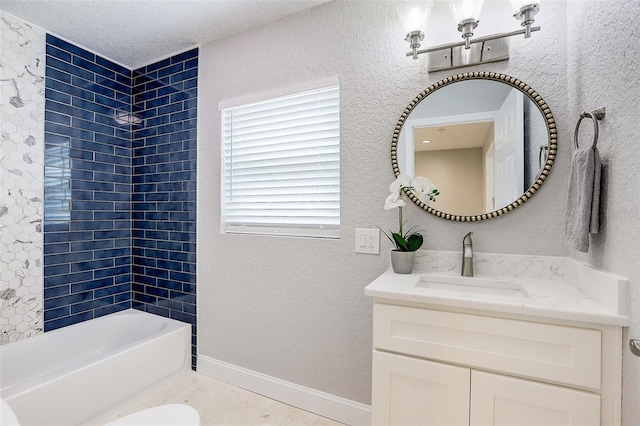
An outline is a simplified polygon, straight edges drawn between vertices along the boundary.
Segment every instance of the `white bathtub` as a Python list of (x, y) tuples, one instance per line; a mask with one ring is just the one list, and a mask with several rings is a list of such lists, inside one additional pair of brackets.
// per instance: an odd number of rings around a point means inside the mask
[(190, 369), (191, 355), (191, 325), (140, 311), (130, 309), (42, 334), (22, 341), (0, 346), (0, 396), (11, 406), (22, 425), (75, 425), (95, 423), (135, 399), (138, 394), (147, 391)]

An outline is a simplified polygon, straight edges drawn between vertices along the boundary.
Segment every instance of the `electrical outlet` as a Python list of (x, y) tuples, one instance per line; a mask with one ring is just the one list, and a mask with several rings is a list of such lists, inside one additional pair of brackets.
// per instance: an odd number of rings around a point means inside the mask
[(379, 229), (355, 228), (355, 253), (375, 254), (379, 254), (380, 250), (380, 233)]

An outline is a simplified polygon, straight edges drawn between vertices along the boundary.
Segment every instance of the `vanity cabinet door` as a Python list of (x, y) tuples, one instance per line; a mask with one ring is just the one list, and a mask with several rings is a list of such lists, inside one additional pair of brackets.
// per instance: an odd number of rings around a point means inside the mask
[(373, 362), (372, 425), (399, 425), (406, 426), (417, 425), (421, 426), (438, 425), (469, 425), (469, 415), (470, 369), (448, 365), (410, 357), (374, 351)]
[(600, 395), (572, 389), (478, 371), (472, 371), (471, 378), (471, 426), (483, 426), (487, 425), (500, 426), (554, 426), (558, 425), (567, 426), (592, 426), (600, 425)]

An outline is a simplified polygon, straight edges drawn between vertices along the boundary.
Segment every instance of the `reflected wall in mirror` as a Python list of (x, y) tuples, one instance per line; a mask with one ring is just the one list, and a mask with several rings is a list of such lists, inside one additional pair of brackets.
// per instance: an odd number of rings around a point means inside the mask
[(455, 75), (431, 85), (417, 96), (407, 107), (400, 118), (394, 132), (391, 151), (392, 165), (395, 175), (405, 173), (411, 176), (426, 176), (434, 182), (440, 193), (438, 200), (426, 206), (408, 191), (409, 198), (425, 210), (440, 217), (458, 221), (476, 221), (490, 219), (507, 213), (520, 206), (539, 190), (549, 174), (554, 162), (557, 146), (556, 126), (551, 111), (541, 96), (524, 82), (503, 74), (482, 72)]

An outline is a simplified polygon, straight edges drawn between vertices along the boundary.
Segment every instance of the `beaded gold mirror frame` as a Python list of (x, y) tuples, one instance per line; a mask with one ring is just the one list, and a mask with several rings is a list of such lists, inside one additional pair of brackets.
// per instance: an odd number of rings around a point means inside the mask
[(423, 203), (409, 190), (404, 190), (410, 200), (429, 213), (447, 220), (467, 222), (472, 222), (492, 219), (508, 213), (521, 206), (539, 190), (548, 177), (553, 166), (557, 150), (557, 132), (555, 120), (547, 104), (539, 93), (522, 81), (504, 74), (489, 72), (475, 72), (458, 74), (439, 81), (429, 86), (411, 101), (400, 116), (393, 133), (391, 148), (391, 161), (394, 174), (398, 176), (401, 172), (398, 163), (398, 145), (401, 131), (409, 115), (417, 105), (435, 91), (456, 82), (472, 80), (490, 80), (506, 84), (519, 90), (536, 105), (545, 120), (548, 135), (547, 156), (539, 174), (530, 187), (519, 197), (509, 204), (490, 212), (472, 215), (459, 215), (440, 211)]

